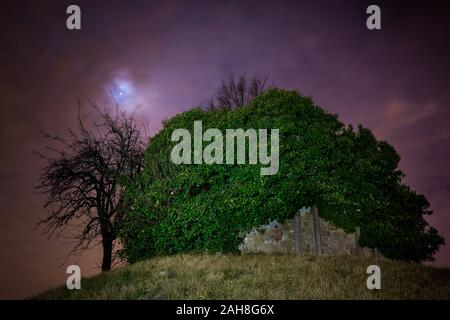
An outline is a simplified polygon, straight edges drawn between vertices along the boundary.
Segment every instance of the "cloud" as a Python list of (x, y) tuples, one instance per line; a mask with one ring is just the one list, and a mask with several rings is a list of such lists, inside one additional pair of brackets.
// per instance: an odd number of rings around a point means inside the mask
[(433, 102), (429, 102), (424, 105), (411, 104), (403, 100), (391, 100), (386, 105), (380, 117), (380, 125), (375, 129), (375, 133), (379, 136), (385, 138), (392, 135), (406, 127), (412, 126), (424, 121), (444, 110), (442, 107)]

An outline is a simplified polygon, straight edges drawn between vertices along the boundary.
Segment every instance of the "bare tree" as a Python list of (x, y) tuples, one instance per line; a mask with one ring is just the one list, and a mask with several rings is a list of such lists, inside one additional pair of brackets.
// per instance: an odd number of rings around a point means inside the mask
[(75, 242), (72, 253), (81, 253), (100, 237), (103, 248), (102, 272), (111, 269), (113, 247), (119, 230), (127, 210), (127, 205), (123, 196), (124, 186), (123, 182), (129, 179), (134, 179), (143, 167), (145, 144), (133, 117), (118, 110), (113, 114), (100, 110), (94, 106), (100, 120), (93, 121), (91, 126), (87, 127), (78, 112), (78, 130), (69, 130), (67, 139), (43, 133), (45, 137), (62, 143), (62, 150), (47, 148), (52, 151), (50, 155), (38, 154), (47, 161), (42, 171), (36, 188), (47, 196), (44, 206), (47, 210), (47, 215), (39, 221), (38, 226), (43, 225), (44, 231), (49, 237), (62, 235), (64, 230), (69, 229), (75, 232), (73, 236)]
[(267, 79), (255, 76), (249, 80), (245, 76), (241, 76), (236, 79), (232, 74), (227, 80), (222, 81), (221, 86), (217, 90), (215, 95), (209, 104), (210, 108), (219, 108), (232, 109), (241, 107), (247, 105), (257, 96), (264, 92), (265, 90)]

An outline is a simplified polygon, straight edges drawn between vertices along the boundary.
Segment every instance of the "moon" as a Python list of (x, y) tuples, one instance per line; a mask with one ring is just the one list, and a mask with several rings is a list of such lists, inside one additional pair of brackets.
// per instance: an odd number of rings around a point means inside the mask
[(134, 94), (134, 90), (133, 86), (131, 82), (123, 79), (115, 79), (112, 83), (110, 90), (109, 88), (111, 94), (114, 101), (119, 107), (120, 109), (131, 110), (134, 108), (135, 101)]

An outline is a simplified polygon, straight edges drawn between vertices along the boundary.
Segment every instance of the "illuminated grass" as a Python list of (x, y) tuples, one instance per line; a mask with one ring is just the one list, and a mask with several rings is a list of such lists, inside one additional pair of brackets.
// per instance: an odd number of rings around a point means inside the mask
[(92, 278), (83, 279), (81, 283), (82, 290), (68, 290), (65, 286), (53, 289), (34, 298), (41, 299), (450, 299), (450, 270), (429, 267), (403, 262), (380, 261), (382, 290), (368, 290), (366, 286), (367, 277), (366, 270), (369, 265), (374, 264), (374, 260), (347, 256), (331, 256), (325, 257), (304, 256), (300, 257), (277, 255), (205, 255), (181, 255), (156, 258), (124, 267)]

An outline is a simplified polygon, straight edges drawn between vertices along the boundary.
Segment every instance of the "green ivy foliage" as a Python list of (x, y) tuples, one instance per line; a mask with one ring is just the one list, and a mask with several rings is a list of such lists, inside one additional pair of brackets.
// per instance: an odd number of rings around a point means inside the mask
[[(242, 236), (252, 228), (274, 219), (281, 220), (291, 218), (303, 206), (318, 206), (321, 217), (351, 233), (358, 225), (361, 230), (360, 244), (367, 247), (377, 247), (387, 258), (417, 261), (430, 260), (444, 241), (435, 229), (429, 226), (423, 217), (432, 213), (427, 200), (402, 183), (403, 174), (398, 167), (400, 157), (391, 145), (383, 141), (378, 141), (369, 130), (362, 127), (355, 129), (341, 123), (336, 115), (330, 114), (314, 104), (311, 98), (303, 96), (294, 91), (272, 89), (254, 99), (248, 106), (232, 110), (204, 110), (196, 108), (178, 115), (164, 122), (162, 130), (150, 139), (146, 155), (146, 166), (139, 178), (128, 185), (126, 197), (132, 205), (120, 232), (120, 238), (123, 244), (122, 256), (131, 262), (146, 259), (156, 255), (168, 255), (184, 252), (209, 251), (234, 252), (242, 240)], [(174, 165), (169, 158), (174, 143), (170, 140), (173, 129), (186, 128), (193, 134), (193, 125), (196, 120), (203, 121), (203, 130), (216, 127), (224, 133), (227, 128), (279, 129), (280, 137), (279, 172), (272, 176), (260, 176), (260, 164), (254, 165)]]

